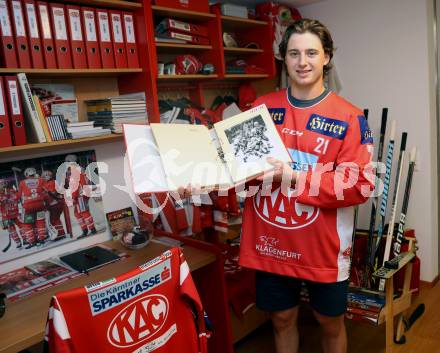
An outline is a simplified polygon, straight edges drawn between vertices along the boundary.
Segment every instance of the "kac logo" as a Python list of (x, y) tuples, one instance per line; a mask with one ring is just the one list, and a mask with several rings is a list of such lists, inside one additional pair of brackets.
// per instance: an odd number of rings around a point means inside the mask
[[(261, 195), (261, 190), (254, 198), (253, 206), (259, 217), (264, 221), (277, 227), (285, 229), (297, 229), (302, 228), (314, 222), (318, 216), (319, 212), (319, 208), (302, 204), (297, 201), (297, 197), (293, 196), (293, 189), (288, 189), (288, 195), (284, 195), (280, 187), (272, 191), (271, 195), (265, 196)], [(265, 239), (269, 242), (270, 239)]]
[(108, 329), (107, 338), (112, 345), (121, 348), (133, 346), (143, 341), (151, 339), (155, 334), (159, 332), (165, 323), (169, 312), (169, 303), (166, 297), (162, 295), (153, 295), (139, 299), (122, 310), (114, 317)]

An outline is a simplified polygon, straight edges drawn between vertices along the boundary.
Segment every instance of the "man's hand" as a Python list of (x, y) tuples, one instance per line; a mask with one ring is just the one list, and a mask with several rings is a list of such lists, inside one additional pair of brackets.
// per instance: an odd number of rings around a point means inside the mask
[(296, 171), (295, 171), (286, 163), (282, 161), (276, 159), (272, 157), (268, 157), (267, 162), (274, 166), (274, 169), (270, 171), (265, 173), (256, 179), (265, 182), (289, 182), (293, 186), (298, 178), (300, 174)]

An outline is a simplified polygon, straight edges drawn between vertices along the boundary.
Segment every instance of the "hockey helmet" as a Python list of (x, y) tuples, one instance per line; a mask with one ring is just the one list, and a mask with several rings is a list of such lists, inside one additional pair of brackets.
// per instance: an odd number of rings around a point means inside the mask
[(67, 156), (66, 154), (65, 161), (68, 162), (72, 162), (76, 163), (78, 159), (76, 155), (74, 154), (68, 154)]
[(44, 170), (42, 173), (42, 178), (47, 181), (51, 180), (53, 176), (53, 175), (52, 171), (48, 170)]
[(30, 168), (26, 168), (24, 172), (24, 176), (27, 177), (36, 176), (37, 174), (36, 169), (32, 167), (28, 167)]

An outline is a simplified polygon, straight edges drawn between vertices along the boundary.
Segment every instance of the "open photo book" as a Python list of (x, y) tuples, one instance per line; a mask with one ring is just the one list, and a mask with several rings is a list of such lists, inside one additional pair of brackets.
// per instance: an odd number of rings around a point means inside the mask
[(151, 123), (150, 125), (124, 124), (124, 133), (134, 190), (135, 194), (174, 191), (189, 184), (199, 186), (203, 189), (228, 189), (252, 179), (267, 171), (273, 170), (273, 166), (266, 161), (269, 156), (288, 163), (292, 160), (278, 133), (266, 106), (263, 104), (222, 121), (215, 123), (212, 129), (202, 125), (170, 124), (161, 124)]

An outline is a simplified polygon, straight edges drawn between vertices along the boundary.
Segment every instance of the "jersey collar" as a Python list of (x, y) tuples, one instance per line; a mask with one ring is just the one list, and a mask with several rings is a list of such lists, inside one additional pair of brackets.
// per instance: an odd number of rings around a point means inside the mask
[(286, 90), (287, 98), (289, 102), (293, 107), (298, 108), (309, 108), (319, 103), (327, 97), (331, 92), (328, 88), (325, 88), (325, 89), (322, 94), (319, 95), (319, 96), (309, 100), (304, 100), (295, 98), (291, 93), (291, 90), (289, 85)]

